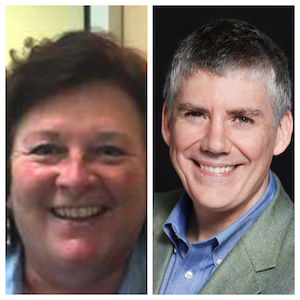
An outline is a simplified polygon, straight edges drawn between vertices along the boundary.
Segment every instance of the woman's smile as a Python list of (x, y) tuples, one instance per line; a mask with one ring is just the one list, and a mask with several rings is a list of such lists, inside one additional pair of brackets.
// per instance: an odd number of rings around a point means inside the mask
[(81, 221), (85, 221), (93, 218), (98, 217), (102, 214), (107, 210), (107, 207), (102, 206), (98, 205), (92, 205), (88, 206), (65, 206), (55, 207), (50, 210), (53, 215), (58, 218), (66, 220)]

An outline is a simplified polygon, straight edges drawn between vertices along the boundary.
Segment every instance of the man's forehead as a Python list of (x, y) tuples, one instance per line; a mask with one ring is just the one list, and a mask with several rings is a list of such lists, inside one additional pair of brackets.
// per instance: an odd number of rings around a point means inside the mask
[[(260, 79), (247, 78), (244, 71), (229, 73), (225, 77), (208, 71), (198, 70), (198, 71), (183, 79), (182, 80), (175, 99), (175, 106), (178, 106), (178, 103), (186, 102), (194, 105), (199, 103), (210, 102), (211, 99), (217, 95), (220, 99), (228, 102), (228, 106), (232, 105), (231, 109), (239, 109), (238, 105), (239, 103), (241, 108), (249, 110), (249, 108), (254, 109), (261, 110), (261, 107), (266, 105), (266, 107), (271, 109), (271, 103), (268, 91), (265, 84), (264, 80)], [(188, 107), (185, 103), (182, 107)]]

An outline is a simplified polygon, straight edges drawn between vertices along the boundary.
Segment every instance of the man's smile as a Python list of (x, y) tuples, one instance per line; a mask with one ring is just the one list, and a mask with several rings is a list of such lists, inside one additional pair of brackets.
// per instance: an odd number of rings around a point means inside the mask
[(204, 170), (211, 173), (215, 174), (219, 174), (228, 173), (234, 170), (238, 165), (225, 165), (212, 166), (211, 164), (198, 162), (195, 160), (194, 159), (195, 164), (202, 170)]
[(218, 167), (209, 166), (207, 165), (200, 164), (200, 168), (203, 169), (204, 169), (212, 173), (218, 174), (221, 173), (225, 173), (225, 172), (227, 173), (231, 171), (237, 167), (235, 166)]

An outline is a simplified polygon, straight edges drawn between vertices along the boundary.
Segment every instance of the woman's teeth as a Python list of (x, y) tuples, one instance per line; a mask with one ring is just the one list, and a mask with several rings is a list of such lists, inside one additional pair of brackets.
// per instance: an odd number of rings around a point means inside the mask
[(228, 172), (229, 172), (236, 168), (236, 166), (217, 167), (208, 166), (206, 165), (200, 164), (200, 168), (203, 169), (204, 169), (210, 172), (217, 174)]
[(77, 207), (61, 207), (53, 208), (52, 211), (55, 216), (59, 218), (65, 219), (69, 219), (78, 220), (85, 219), (97, 216), (105, 210), (106, 209), (102, 206), (81, 206)]

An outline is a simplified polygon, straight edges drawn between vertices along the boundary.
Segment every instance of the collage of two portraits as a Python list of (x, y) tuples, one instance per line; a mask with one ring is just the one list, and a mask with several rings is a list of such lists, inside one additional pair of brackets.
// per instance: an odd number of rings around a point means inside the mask
[(294, 162), (295, 26), (295, 6), (203, 6), (162, 6), (142, 5), (112, 5), (5, 5), (6, 131), (6, 234), (5, 294), (135, 294), (156, 295), (295, 294), (294, 280), (295, 274), (294, 204), (295, 182)]

